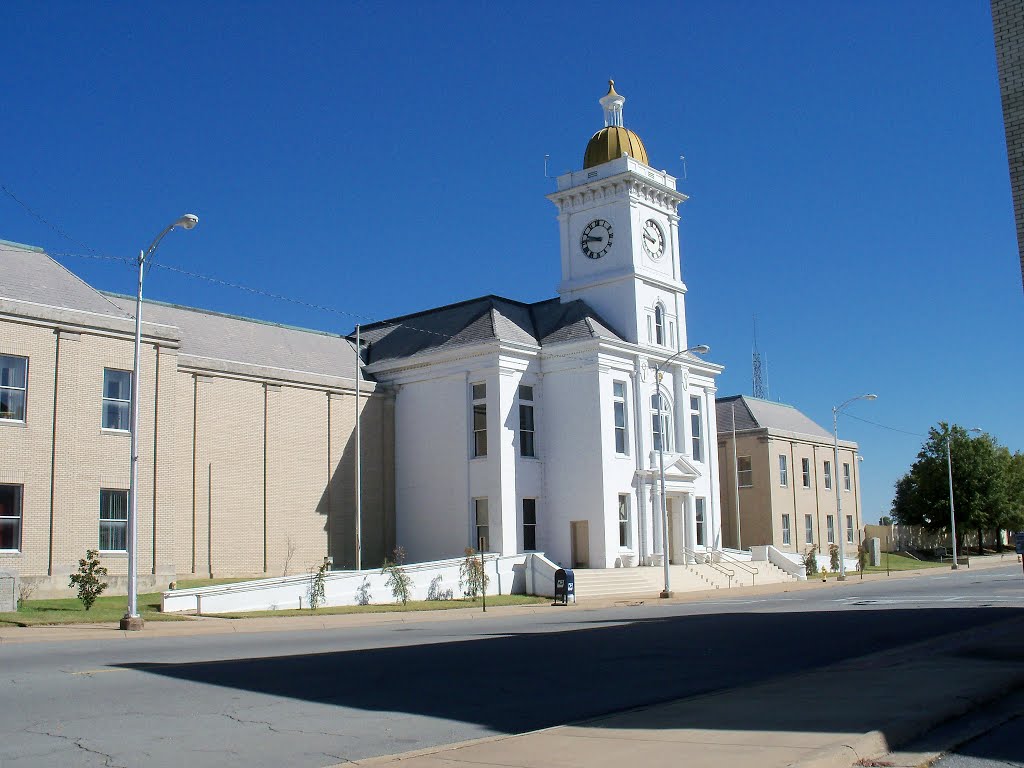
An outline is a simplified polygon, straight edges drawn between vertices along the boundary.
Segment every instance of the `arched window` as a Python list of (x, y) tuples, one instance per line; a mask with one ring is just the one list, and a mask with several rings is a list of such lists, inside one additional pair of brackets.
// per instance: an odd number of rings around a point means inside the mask
[[(662, 449), (662, 436), (664, 436), (664, 451), (672, 451), (673, 441), (672, 436), (673, 432), (672, 427), (671, 406), (667, 398), (662, 397), (658, 392), (651, 396), (651, 412), (653, 443), (653, 447), (656, 451)], [(659, 397), (661, 401), (660, 418), (659, 417)]]
[(655, 339), (657, 344), (664, 346), (665, 342), (664, 319), (664, 313), (661, 305), (659, 303), (655, 308)]

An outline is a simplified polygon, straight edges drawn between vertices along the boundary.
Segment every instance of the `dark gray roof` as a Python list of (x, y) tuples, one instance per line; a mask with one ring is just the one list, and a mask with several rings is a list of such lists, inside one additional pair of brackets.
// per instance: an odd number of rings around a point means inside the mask
[(369, 363), (402, 358), (422, 352), (468, 345), (491, 340), (498, 340), (540, 346), (587, 338), (605, 338), (619, 340), (620, 336), (583, 301), (577, 300), (562, 304), (558, 298), (532, 304), (526, 304), (491, 295), (361, 327), (361, 338), (364, 344), (364, 359)]
[(124, 319), (126, 314), (100, 293), (50, 257), (40, 248), (0, 240), (0, 298), (98, 315), (112, 316)]
[[(175, 326), (181, 331), (181, 354), (200, 357), (215, 361), (224, 361), (291, 371), (346, 378), (354, 378), (356, 362), (354, 345), (342, 336), (287, 326), (199, 309), (145, 300), (142, 315), (144, 322)], [(108, 298), (134, 317), (135, 299), (107, 293)]]
[(717, 428), (720, 435), (732, 433), (733, 429), (733, 412), (736, 419), (735, 431), (757, 429), (772, 429), (811, 436), (821, 439), (832, 439), (832, 435), (793, 406), (752, 397), (739, 395), (720, 398), (716, 399)]

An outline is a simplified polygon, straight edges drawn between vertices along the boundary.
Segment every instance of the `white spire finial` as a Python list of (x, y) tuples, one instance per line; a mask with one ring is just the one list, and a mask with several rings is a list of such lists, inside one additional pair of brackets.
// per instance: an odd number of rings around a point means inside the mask
[(604, 116), (605, 126), (623, 126), (622, 113), (622, 108), (626, 99), (615, 91), (613, 80), (609, 80), (609, 89), (607, 94), (598, 101), (604, 110)]

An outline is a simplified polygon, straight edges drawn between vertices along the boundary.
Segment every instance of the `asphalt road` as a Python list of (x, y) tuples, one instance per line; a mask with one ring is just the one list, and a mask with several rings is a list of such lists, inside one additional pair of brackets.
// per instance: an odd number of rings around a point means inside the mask
[(580, 606), (514, 616), (294, 632), (0, 646), (0, 768), (45, 765), (106, 766), (317, 766), (502, 733), (519, 732), (655, 702), (684, 697), (802, 671), (1022, 614), (1024, 586), (1019, 564), (980, 571), (963, 570), (885, 582), (852, 582), (837, 588), (752, 597), (722, 597), (699, 602), (667, 604), (652, 600), (638, 606), (592, 610)]

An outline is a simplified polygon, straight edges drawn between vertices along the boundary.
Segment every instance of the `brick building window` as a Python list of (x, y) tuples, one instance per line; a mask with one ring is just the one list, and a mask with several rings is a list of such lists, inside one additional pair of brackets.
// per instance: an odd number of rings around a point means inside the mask
[(737, 459), (737, 476), (738, 486), (742, 488), (753, 486), (752, 460), (751, 456), (739, 456)]
[(120, 430), (125, 431), (130, 430), (131, 380), (132, 372), (112, 369), (104, 369), (102, 408), (102, 427), (106, 429)]
[(832, 467), (831, 462), (826, 460), (824, 463), (824, 485), (825, 489), (832, 489)]
[(788, 487), (788, 465), (787, 456), (779, 454), (779, 481), (781, 487)]
[(843, 475), (844, 491), (851, 491), (851, 467), (849, 463), (843, 463)]
[(0, 420), (19, 421), (25, 421), (25, 408), (27, 388), (27, 358), (5, 355), (0, 355)]
[(807, 458), (801, 458), (802, 480), (803, 488), (811, 488), (811, 483), (810, 460)]
[(15, 552), (19, 551), (21, 546), (22, 510), (22, 485), (0, 485), (0, 551)]
[(805, 514), (805, 544), (814, 544), (813, 517), (809, 514)]
[(128, 490), (100, 490), (99, 541), (99, 550), (104, 551), (127, 551), (127, 522)]
[(782, 514), (782, 543), (785, 545), (790, 545), (791, 541), (790, 514)]

